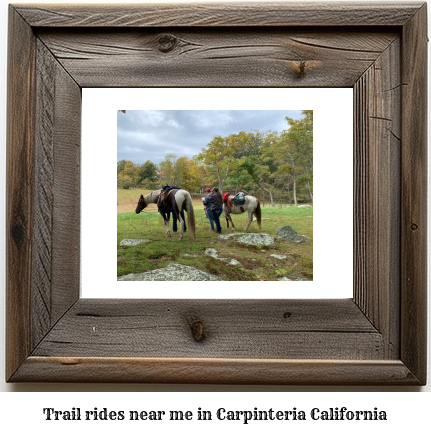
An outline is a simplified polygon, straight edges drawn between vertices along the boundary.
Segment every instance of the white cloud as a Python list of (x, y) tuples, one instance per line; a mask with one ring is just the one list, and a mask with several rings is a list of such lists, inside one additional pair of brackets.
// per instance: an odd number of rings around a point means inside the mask
[(174, 153), (177, 157), (186, 156), (190, 158), (199, 153), (216, 135), (225, 136), (242, 131), (258, 130), (262, 132), (269, 130), (280, 131), (287, 128), (286, 116), (300, 118), (300, 111), (258, 110), (156, 110), (138, 111), (129, 111), (125, 114), (117, 113), (117, 160), (127, 159), (142, 165), (147, 159), (159, 164), (165, 154)]

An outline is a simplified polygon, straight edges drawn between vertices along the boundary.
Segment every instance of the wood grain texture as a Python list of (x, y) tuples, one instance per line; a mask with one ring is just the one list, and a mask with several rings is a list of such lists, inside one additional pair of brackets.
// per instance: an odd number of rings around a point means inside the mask
[(9, 19), (8, 68), (7, 130), (6, 183), (7, 190), (6, 201), (6, 299), (7, 303), (6, 322), (7, 327), (6, 342), (7, 357), (6, 362), (6, 374), (8, 378), (24, 361), (31, 351), (30, 309), (31, 305), (31, 273), (33, 220), (32, 216), (33, 190), (33, 151), (32, 141), (34, 130), (34, 84), (35, 40), (31, 29), (14, 10), (10, 10)]
[(79, 297), (80, 275), (80, 199), (81, 183), (80, 168), (81, 146), (81, 134), (76, 132), (81, 130), (81, 89), (57, 61), (57, 66), (55, 78), (55, 121), (53, 132), (55, 143), (54, 159), (53, 204), (52, 208), (53, 220), (52, 274), (51, 317), (53, 323), (63, 315)]
[[(246, 300), (242, 301), (168, 300), (105, 300), (101, 301), (82, 299), (75, 305), (38, 346), (33, 353), (39, 356), (96, 356), (187, 357), (248, 358), (252, 359), (273, 358), (332, 358), (381, 359), (385, 358), (384, 340), (381, 335), (351, 300), (330, 301), (326, 300), (314, 301), (287, 300), (283, 301), (260, 301)], [(203, 343), (197, 343), (189, 326), (190, 315), (201, 322), (206, 335)], [(119, 340), (119, 344), (111, 343), (112, 339)]]
[(15, 381), (60, 382), (87, 382), (102, 383), (108, 381), (115, 383), (134, 383), (138, 382), (182, 384), (187, 383), (226, 384), (231, 385), (238, 384), (305, 385), (395, 385), (402, 386), (419, 384), (416, 378), (401, 361), (341, 360), (250, 360), (210, 358), (129, 358), (71, 357), (29, 357), (14, 377)]
[(401, 55), (400, 37), (394, 41), (364, 73), (354, 87), (355, 125), (354, 153), (356, 154), (354, 167), (355, 189), (354, 207), (356, 216), (354, 222), (354, 248), (355, 300), (377, 329), (390, 340), (387, 346), (389, 356), (395, 358), (399, 356), (399, 341), (398, 332), (393, 330), (399, 311), (399, 292), (393, 286), (399, 286), (400, 280), (399, 262), (400, 258), (399, 232), (400, 228), (400, 208), (401, 122), (400, 110), (401, 100), (400, 53)]
[(80, 89), (41, 41), (37, 39), (37, 64), (36, 98), (34, 190), (33, 201), (34, 234), (32, 288), (32, 299), (34, 306), (32, 312), (32, 328), (33, 346), (39, 343), (59, 317), (78, 299), (79, 283), (79, 255), (80, 181), (79, 171), (80, 159), (80, 135), (75, 133), (80, 127)]
[[(367, 33), (361, 32), (286, 30), (264, 28), (252, 30), (234, 28), (230, 29), (211, 29), (188, 31), (176, 29), (168, 32), (151, 30), (114, 32), (110, 30), (77, 32), (44, 30), (38, 31), (38, 35), (66, 69), (82, 87), (165, 87), (167, 82), (174, 86), (190, 87), (213, 86), (219, 87), (258, 86), (275, 87), (285, 86), (292, 87), (351, 87), (398, 35), (393, 32), (376, 31)], [(207, 77), (203, 83), (202, 76)]]
[(56, 62), (44, 45), (37, 41), (36, 72), (36, 86), (38, 90), (35, 113), (36, 117), (35, 166), (33, 203), (34, 231), (34, 251), (32, 257), (32, 300), (33, 304), (32, 317), (32, 345), (35, 346), (42, 339), (52, 326), (51, 315), (52, 266), (53, 228), (53, 218), (52, 209), (53, 205), (54, 165), (54, 138), (53, 134), (55, 118), (53, 110), (47, 108), (54, 106), (55, 98), (55, 86), (52, 82), (56, 72)]
[(188, 5), (168, 4), (142, 5), (59, 5), (16, 5), (17, 10), (31, 26), (38, 27), (178, 27), (272, 26), (368, 26), (396, 26), (403, 25), (413, 17), (421, 3), (411, 2), (389, 3), (356, 2), (300, 3), (278, 2), (261, 4), (245, 3), (224, 3), (208, 2)]
[[(406, 4), (331, 3), (325, 4), (238, 4), (106, 6), (10, 6), (8, 82), (7, 265), (7, 381), (129, 382), (425, 385), (426, 381), (426, 7), (410, 2)], [(141, 86), (264, 86), (352, 86), (355, 93), (355, 255), (354, 300), (301, 301), (95, 300), (79, 300), (79, 174), (81, 87)]]
[(402, 201), (401, 218), (401, 340), (401, 358), (423, 381), (426, 377), (426, 361), (427, 339), (426, 326), (419, 323), (426, 320), (427, 310), (426, 304), (427, 298), (427, 169), (427, 100), (425, 96), (427, 79), (427, 9), (425, 3), (415, 16), (403, 29), (403, 46), (402, 81), (403, 85), (402, 98), (402, 174), (401, 197)]

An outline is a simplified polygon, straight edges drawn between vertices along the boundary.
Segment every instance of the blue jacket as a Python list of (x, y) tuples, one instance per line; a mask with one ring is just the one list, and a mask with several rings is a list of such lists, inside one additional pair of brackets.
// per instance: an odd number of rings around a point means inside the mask
[(223, 208), (223, 204), (222, 199), (217, 193), (212, 193), (206, 197), (204, 201), (204, 205), (206, 206), (207, 210), (213, 211), (214, 210), (221, 209)]

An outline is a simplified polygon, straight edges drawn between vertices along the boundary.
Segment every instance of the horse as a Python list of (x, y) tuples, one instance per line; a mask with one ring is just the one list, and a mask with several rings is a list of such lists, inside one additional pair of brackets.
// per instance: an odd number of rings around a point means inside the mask
[[(135, 212), (138, 214), (144, 209), (151, 203), (157, 204), (158, 210), (163, 218), (164, 222), (169, 224), (170, 217), (170, 213), (171, 213), (165, 205), (159, 206), (160, 195), (163, 190), (162, 189), (156, 190), (146, 195), (145, 196), (141, 195), (136, 208)], [(173, 216), (173, 231), (177, 233), (177, 218)], [(184, 227), (184, 231), (188, 231), (186, 225)], [(184, 211), (182, 211), (182, 216), (184, 220)], [(169, 234), (170, 237), (170, 231)]]
[(136, 214), (140, 213), (143, 209), (151, 203), (156, 203), (160, 214), (161, 214), (164, 220), (166, 228), (166, 232), (169, 237), (171, 236), (169, 228), (169, 217), (171, 212), (173, 215), (173, 231), (177, 230), (176, 224), (178, 219), (180, 222), (180, 240), (181, 240), (186, 229), (184, 210), (187, 212), (187, 222), (191, 231), (195, 241), (196, 241), (196, 229), (194, 213), (191, 196), (188, 192), (182, 189), (174, 189), (169, 192), (166, 200), (162, 201), (160, 197), (162, 190), (156, 190), (144, 196), (141, 194), (136, 210)]
[(223, 197), (223, 212), (225, 216), (227, 223), (227, 228), (229, 228), (229, 221), (232, 225), (232, 229), (236, 229), (230, 215), (231, 214), (241, 214), (248, 211), (248, 222), (247, 226), (243, 231), (247, 231), (253, 219), (253, 215), (255, 215), (257, 220), (259, 231), (261, 230), (261, 209), (259, 200), (255, 197), (250, 195), (246, 195), (244, 203), (245, 204), (239, 205), (233, 202), (234, 196), (226, 196), (226, 193)]

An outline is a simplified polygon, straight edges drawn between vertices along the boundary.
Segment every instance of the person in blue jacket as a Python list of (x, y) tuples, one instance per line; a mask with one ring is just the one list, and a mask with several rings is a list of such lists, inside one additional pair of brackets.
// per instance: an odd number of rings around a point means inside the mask
[(222, 196), (218, 188), (214, 187), (211, 191), (211, 194), (207, 195), (207, 196), (204, 200), (205, 208), (206, 206), (207, 214), (211, 213), (213, 219), (216, 226), (216, 233), (221, 234), (220, 216), (223, 209), (223, 205)]
[[(209, 219), (211, 230), (214, 231), (214, 222), (212, 214), (212, 212), (208, 211), (207, 210), (205, 203), (205, 201), (206, 197), (202, 199), (204, 205), (205, 217)], [(211, 194), (211, 190), (210, 188), (206, 188), (206, 190), (207, 196)]]

